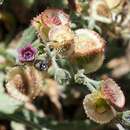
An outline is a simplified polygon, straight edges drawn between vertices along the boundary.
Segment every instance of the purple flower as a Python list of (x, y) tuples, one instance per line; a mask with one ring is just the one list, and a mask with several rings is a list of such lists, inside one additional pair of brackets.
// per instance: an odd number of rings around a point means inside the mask
[(34, 60), (35, 58), (35, 57), (37, 50), (36, 48), (33, 48), (31, 44), (28, 44), (27, 46), (23, 48), (19, 48), (18, 51), (18, 55), (20, 63), (21, 62), (29, 62)]

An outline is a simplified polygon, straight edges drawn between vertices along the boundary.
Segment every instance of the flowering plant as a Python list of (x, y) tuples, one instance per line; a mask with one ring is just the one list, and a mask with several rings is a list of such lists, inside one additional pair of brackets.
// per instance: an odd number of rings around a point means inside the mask
[[(63, 121), (64, 105), (61, 100), (66, 100), (69, 96), (65, 93), (68, 89), (72, 88), (76, 85), (81, 88), (85, 87), (84, 94), (76, 92), (75, 87), (71, 93), (72, 93), (75, 99), (82, 97), (82, 107), (87, 117), (84, 117), (87, 119), (101, 125), (107, 124), (111, 124), (115, 126), (120, 130), (124, 130), (125, 128), (130, 127), (130, 120), (129, 118), (130, 114), (129, 110), (125, 111), (124, 110), (126, 99), (121, 87), (111, 78), (107, 76), (101, 79), (93, 80), (90, 75), (100, 69), (104, 62), (106, 49), (108, 45), (108, 40), (105, 40), (104, 36), (103, 29), (107, 29), (106, 36), (114, 38), (114, 34), (123, 38), (128, 36), (128, 32), (124, 35), (123, 31), (119, 31), (126, 25), (126, 20), (123, 24), (120, 19), (114, 19), (115, 15), (117, 18), (119, 14), (125, 11), (124, 7), (128, 6), (128, 0), (119, 1), (121, 0), (114, 1), (110, 0), (93, 0), (86, 3), (77, 0), (73, 3), (68, 0), (69, 5), (76, 4), (74, 9), (76, 17), (81, 19), (87, 21), (87, 26), (82, 26), (76, 27), (74, 21), (70, 19), (71, 15), (60, 9), (54, 8), (48, 8), (32, 19), (29, 29), (24, 32), (22, 39), (16, 47), (5, 52), (0, 50), (0, 69), (4, 70), (2, 81), (2, 85), (5, 89), (1, 91), (3, 92), (6, 100), (10, 99), (12, 101), (16, 104), (12, 111), (7, 110), (7, 114), (11, 114), (16, 113), (18, 109), (23, 108), (28, 111), (26, 114), (31, 113), (38, 113), (39, 111), (35, 104), (35, 101), (37, 104), (37, 99), (43, 96), (45, 97), (49, 97), (48, 99), (53, 105), (55, 116), (59, 121)], [(32, 119), (38, 121), (34, 125), (29, 119), (30, 126), (41, 130), (48, 129), (40, 126), (39, 116), (38, 119)], [(43, 117), (47, 117), (46, 110), (42, 113)], [(88, 12), (86, 12), (86, 7), (89, 6)], [(11, 60), (7, 57), (11, 54)], [(27, 34), (31, 37), (26, 38)], [(16, 54), (12, 55), (12, 51)], [(122, 20), (125, 19), (122, 15)], [(26, 122), (24, 119), (24, 125)], [(103, 35), (99, 34), (102, 32)]]

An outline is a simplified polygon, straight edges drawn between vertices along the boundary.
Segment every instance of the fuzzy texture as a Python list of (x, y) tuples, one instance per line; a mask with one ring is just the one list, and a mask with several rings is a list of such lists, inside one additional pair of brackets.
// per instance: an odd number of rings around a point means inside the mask
[(43, 86), (44, 76), (45, 75), (41, 73), (36, 69), (32, 66), (24, 66), (24, 68), (20, 66), (15, 66), (17, 67), (14, 67), (10, 70), (9, 71), (7, 74), (7, 79), (6, 77), (7, 81), (6, 88), (8, 93), (13, 97), (19, 100), (25, 101), (25, 102), (29, 100), (31, 101), (32, 100), (38, 96), (39, 95), (40, 95), (41, 90)]
[(92, 16), (95, 20), (105, 23), (111, 23), (112, 21), (112, 16), (111, 11), (108, 6), (104, 0), (94, 0), (90, 1), (90, 16)]
[(104, 39), (101, 38), (99, 34), (91, 30), (87, 29), (79, 29), (75, 31), (76, 35), (75, 42), (75, 55), (76, 57), (89, 56), (94, 55), (101, 52), (104, 52), (105, 48), (105, 43)]
[(74, 44), (74, 52), (72, 56), (71, 54), (70, 61), (71, 59), (71, 64), (75, 65), (76, 64), (79, 69), (84, 69), (86, 74), (94, 72), (100, 68), (103, 63), (104, 59), (105, 42), (100, 36), (99, 34), (91, 30), (87, 29), (79, 29), (75, 31), (76, 37), (75, 35)]
[(69, 21), (69, 16), (61, 10), (59, 9), (46, 9), (45, 11), (41, 13), (41, 17), (43, 24), (44, 22), (46, 26), (51, 27), (59, 25), (65, 25), (69, 24), (70, 20)]
[(116, 113), (114, 109), (108, 104), (107, 103), (100, 95), (99, 93), (95, 92), (91, 94), (88, 94), (84, 99), (83, 104), (85, 111), (85, 112), (89, 118), (97, 123), (101, 124), (105, 124), (108, 123), (115, 117)]
[(112, 104), (119, 108), (123, 108), (125, 104), (125, 97), (122, 91), (118, 85), (117, 86), (116, 82), (109, 78), (107, 79), (103, 82), (103, 84), (101, 88), (102, 94), (103, 94), (105, 99), (106, 99)]
[(113, 13), (119, 13), (123, 11), (125, 7), (128, 3), (128, 0), (113, 0), (115, 1), (111, 0), (104, 0), (110, 9)]
[(53, 27), (61, 25), (65, 25), (69, 26), (70, 22), (69, 16), (61, 10), (59, 9), (47, 9), (45, 10), (40, 14), (34, 18), (33, 19), (31, 23), (32, 23), (32, 25), (36, 30), (38, 34), (39, 38), (41, 38), (43, 41), (47, 41), (48, 40), (48, 36), (49, 30)]
[(63, 55), (68, 55), (72, 54), (72, 53), (74, 50), (74, 32), (70, 29), (71, 28), (65, 25), (59, 25), (61, 26), (56, 26), (51, 29), (49, 33), (49, 39), (51, 43), (50, 46), (57, 50), (57, 52), (58, 52)]

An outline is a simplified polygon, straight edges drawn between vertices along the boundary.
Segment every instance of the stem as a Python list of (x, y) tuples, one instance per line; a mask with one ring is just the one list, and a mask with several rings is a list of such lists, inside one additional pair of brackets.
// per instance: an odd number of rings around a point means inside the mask
[(101, 81), (96, 81), (92, 79), (91, 79), (86, 76), (87, 81), (88, 81), (94, 85), (95, 87), (101, 83)]
[(96, 81), (89, 78), (84, 74), (84, 70), (79, 70), (75, 77), (77, 78), (75, 79), (79, 79), (80, 82), (81, 80), (80, 84), (81, 82), (85, 85), (86, 85), (91, 92), (96, 91), (96, 88), (97, 90), (100, 86), (101, 81)]
[(22, 123), (29, 127), (34, 128), (36, 128), (38, 130), (42, 130), (43, 127), (30, 121), (24, 120), (26, 119), (21, 119), (21, 117), (17, 116), (7, 115), (3, 114), (4, 117), (11, 120), (15, 120), (14, 121)]
[(85, 80), (91, 84), (96, 88), (97, 88), (97, 85), (98, 87), (101, 82), (102, 81), (96, 81), (87, 77), (84, 73), (84, 69), (81, 73), (81, 76), (85, 78)]
[(127, 130), (119, 123), (117, 123), (116, 126), (119, 130)]
[(56, 59), (54, 55), (52, 58), (52, 63), (55, 69), (59, 68), (58, 64), (56, 63)]
[(59, 68), (58, 64), (56, 62), (56, 58), (55, 54), (56, 53), (52, 54), (54, 52), (51, 52), (49, 46), (47, 44), (46, 49), (47, 51), (52, 60), (52, 63), (56, 71), (57, 68)]

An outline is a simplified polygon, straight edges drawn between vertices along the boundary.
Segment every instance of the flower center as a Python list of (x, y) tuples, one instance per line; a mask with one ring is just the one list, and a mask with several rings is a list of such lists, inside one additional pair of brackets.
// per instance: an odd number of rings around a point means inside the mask
[(104, 99), (100, 98), (98, 99), (97, 100), (95, 104), (96, 110), (96, 111), (101, 114), (105, 112), (109, 109), (109, 106)]
[(60, 18), (59, 20), (58, 16), (53, 16), (50, 20), (52, 21), (50, 22), (56, 25), (60, 25), (61, 23)]
[(24, 54), (24, 58), (27, 60), (31, 59), (33, 55), (34, 54), (30, 51), (26, 51)]

